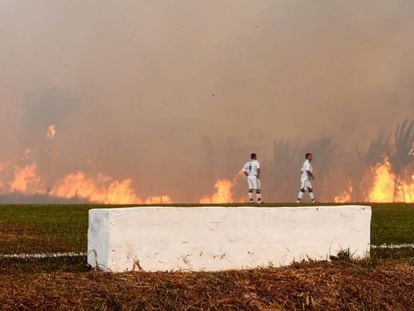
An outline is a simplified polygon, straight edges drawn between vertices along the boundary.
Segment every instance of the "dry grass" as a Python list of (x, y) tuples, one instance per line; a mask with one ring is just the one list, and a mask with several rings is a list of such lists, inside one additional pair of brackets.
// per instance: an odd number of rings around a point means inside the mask
[(97, 309), (102, 310), (185, 310), (214, 309), (275, 310), (281, 309), (298, 310), (405, 310), (414, 309), (414, 265), (406, 262), (386, 262), (376, 266), (366, 262), (339, 261), (330, 263), (318, 263), (298, 264), (287, 268), (209, 273), (137, 273), (115, 274), (96, 272), (57, 273), (15, 274), (0, 274), (0, 309), (5, 310)]

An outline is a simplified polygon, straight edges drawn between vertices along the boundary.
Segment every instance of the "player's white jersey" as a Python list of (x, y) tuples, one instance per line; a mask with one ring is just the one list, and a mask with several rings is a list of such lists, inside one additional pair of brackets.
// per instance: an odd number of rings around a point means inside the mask
[(310, 178), (307, 172), (310, 171), (312, 173), (313, 173), (313, 169), (311, 163), (308, 159), (306, 159), (303, 164), (301, 171), (301, 179), (304, 180), (309, 180)]
[(258, 170), (260, 169), (260, 165), (259, 161), (255, 160), (251, 160), (246, 163), (243, 168), (243, 172), (245, 172), (249, 175), (247, 176), (257, 176), (258, 174)]

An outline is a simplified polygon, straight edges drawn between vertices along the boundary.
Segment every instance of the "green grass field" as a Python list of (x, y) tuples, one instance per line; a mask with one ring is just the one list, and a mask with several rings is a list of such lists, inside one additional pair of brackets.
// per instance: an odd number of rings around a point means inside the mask
[[(0, 254), (21, 253), (70, 252), (85, 252), (87, 247), (88, 210), (92, 208), (100, 208), (104, 206), (78, 205), (5, 205), (0, 207)], [(373, 208), (371, 241), (372, 245), (414, 243), (414, 204), (373, 204)], [(286, 206), (286, 204), (274, 204), (269, 206)]]

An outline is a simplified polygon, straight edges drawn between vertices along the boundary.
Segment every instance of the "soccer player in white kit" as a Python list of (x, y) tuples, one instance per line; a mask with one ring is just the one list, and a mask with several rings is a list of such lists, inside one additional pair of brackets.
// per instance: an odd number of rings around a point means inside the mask
[(305, 157), (306, 158), (303, 164), (301, 171), (301, 187), (298, 196), (297, 203), (301, 203), (303, 197), (305, 192), (308, 191), (310, 197), (312, 201), (312, 203), (316, 203), (315, 197), (314, 196), (313, 189), (311, 181), (315, 179), (313, 172), (312, 164), (311, 163), (313, 159), (313, 155), (311, 153), (307, 153)]
[(247, 178), (248, 186), (248, 198), (250, 203), (254, 203), (253, 193), (255, 190), (257, 202), (261, 204), (263, 203), (262, 198), (261, 192), (260, 169), (260, 164), (255, 153), (251, 153), (251, 160), (246, 163), (242, 169), (244, 173)]

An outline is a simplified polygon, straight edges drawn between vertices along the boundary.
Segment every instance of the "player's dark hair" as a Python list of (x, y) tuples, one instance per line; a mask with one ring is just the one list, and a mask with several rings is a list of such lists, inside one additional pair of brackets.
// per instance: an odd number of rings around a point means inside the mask
[(257, 157), (256, 153), (252, 153), (250, 157), (252, 159), (256, 159)]
[(306, 153), (305, 158), (307, 159), (311, 154), (312, 153)]

